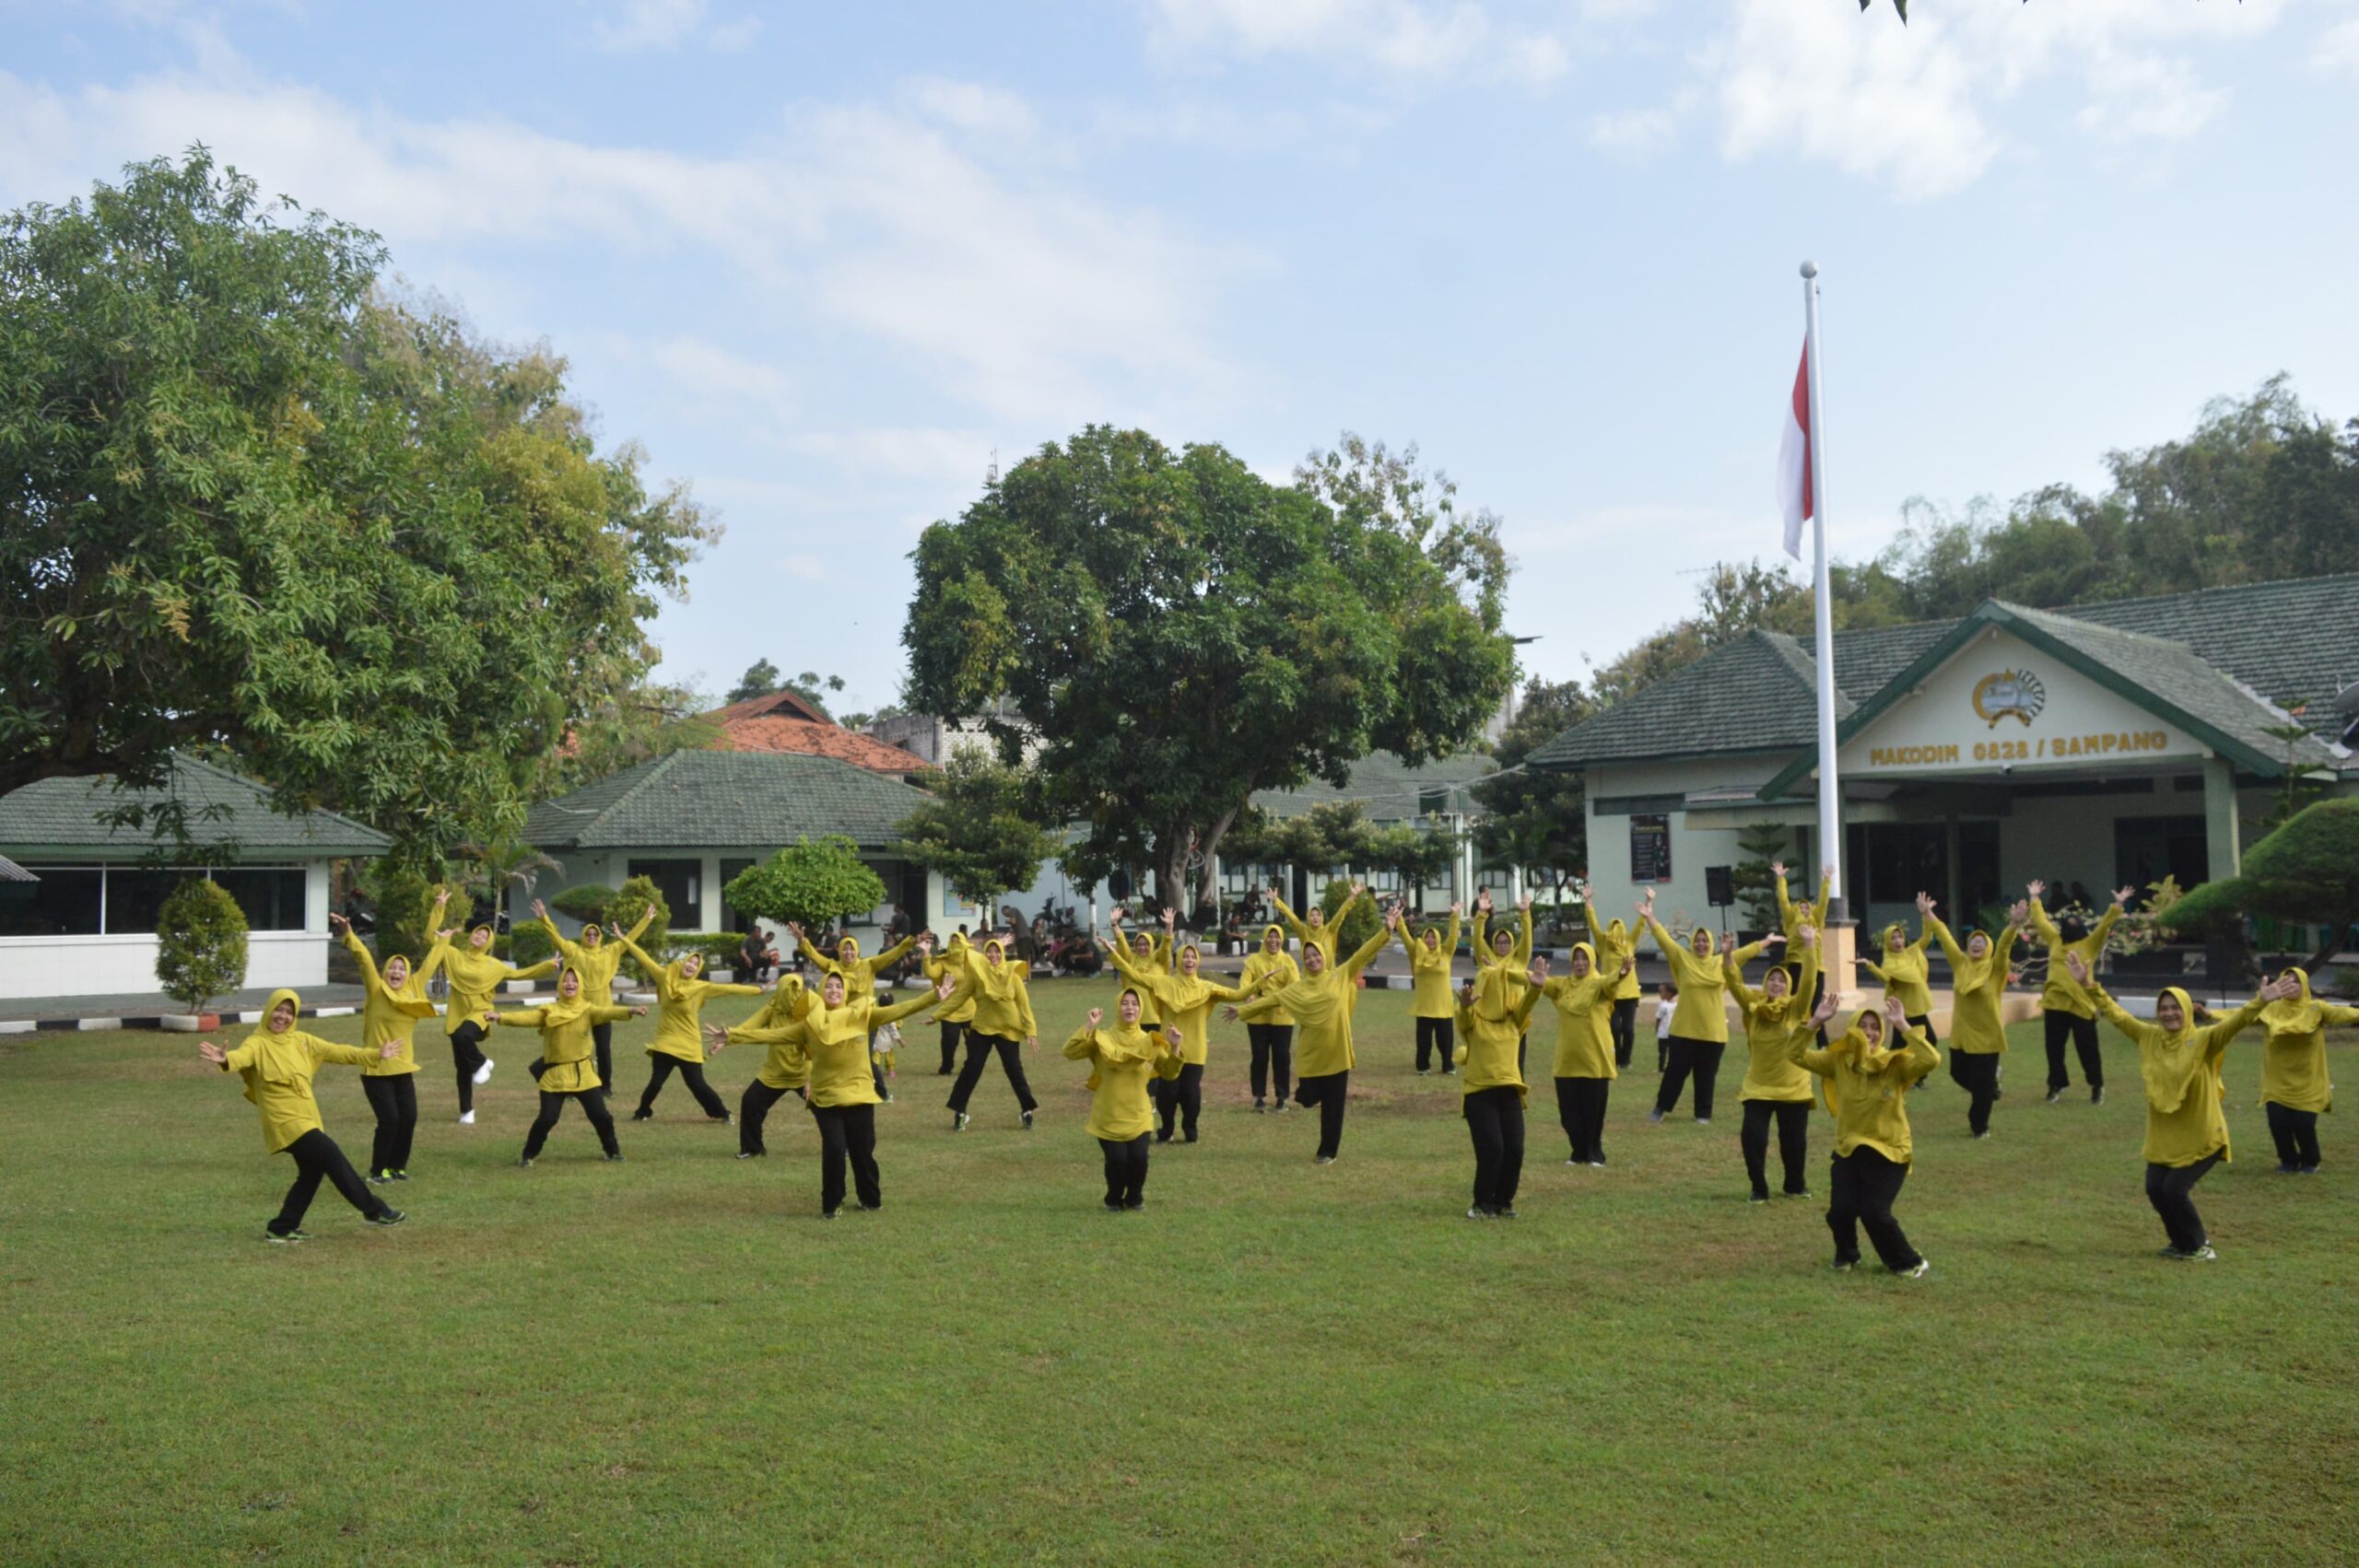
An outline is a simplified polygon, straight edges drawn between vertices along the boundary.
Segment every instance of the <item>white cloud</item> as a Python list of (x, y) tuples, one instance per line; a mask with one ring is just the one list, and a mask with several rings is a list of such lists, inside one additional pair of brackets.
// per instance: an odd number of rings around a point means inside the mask
[(1649, 109), (1603, 112), (1591, 117), (1587, 136), (1591, 145), (1604, 150), (1636, 156), (1651, 153), (1669, 144), (1676, 135), (1679, 116), (1667, 105)]
[(1415, 0), (1149, 0), (1158, 41), (1176, 52), (1224, 51), (1249, 59), (1278, 54), (1301, 54), (1376, 66), (1402, 76), (1472, 76), (1545, 84), (1566, 74), (1569, 58), (1564, 42), (1554, 34), (1499, 24), (1474, 0), (1426, 3)]
[(2321, 33), (2311, 50), (2311, 64), (2317, 69), (2359, 75), (2359, 16), (2332, 25)]
[(710, 0), (627, 0), (613, 15), (593, 21), (590, 37), (593, 46), (604, 53), (618, 54), (676, 51), (686, 42), (700, 38), (707, 48), (720, 52), (734, 52), (748, 46), (762, 29), (762, 18), (749, 12), (727, 22), (710, 22)]

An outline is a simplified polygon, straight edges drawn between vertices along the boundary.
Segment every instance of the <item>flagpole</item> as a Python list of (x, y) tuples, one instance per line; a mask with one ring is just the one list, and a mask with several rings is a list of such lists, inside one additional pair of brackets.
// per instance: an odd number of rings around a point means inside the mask
[(1818, 841), (1822, 864), (1831, 869), (1829, 922), (1846, 919), (1848, 904), (1842, 871), (1843, 853), (1833, 668), (1831, 593), (1829, 581), (1824, 452), (1825, 430), (1821, 402), (1822, 371), (1819, 324), (1818, 270), (1813, 261), (1804, 260), (1800, 268), (1805, 299), (1808, 439), (1813, 547), (1818, 776)]

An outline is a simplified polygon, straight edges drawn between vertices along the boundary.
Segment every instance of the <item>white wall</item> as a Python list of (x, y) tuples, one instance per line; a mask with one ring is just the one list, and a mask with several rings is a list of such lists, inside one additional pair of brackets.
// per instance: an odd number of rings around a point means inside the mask
[[(0, 937), (0, 1000), (157, 992), (159, 942), (155, 935), (153, 934)], [(328, 877), (326, 861), (306, 865), (305, 931), (249, 932), (247, 969), (242, 989), (315, 988), (325, 985), (329, 942), (327, 930)]]
[[(1742, 859), (1737, 841), (1743, 822), (1783, 817), (1785, 811), (1765, 807), (1689, 813), (1673, 805), (1663, 813), (1669, 819), (1672, 879), (1665, 883), (1639, 884), (1631, 881), (1630, 815), (1597, 813), (1598, 800), (1654, 795), (1679, 797), (1693, 791), (1740, 787), (1756, 790), (1784, 766), (1782, 755), (1602, 766), (1588, 772), (1590, 873), (1602, 919), (1630, 919), (1638, 897), (1651, 885), (1659, 919), (1669, 928), (1684, 923), (1719, 926), (1721, 912), (1709, 906), (1704, 883), (1707, 865), (1735, 864)], [(1736, 929), (1738, 910), (1729, 911), (1730, 929)]]

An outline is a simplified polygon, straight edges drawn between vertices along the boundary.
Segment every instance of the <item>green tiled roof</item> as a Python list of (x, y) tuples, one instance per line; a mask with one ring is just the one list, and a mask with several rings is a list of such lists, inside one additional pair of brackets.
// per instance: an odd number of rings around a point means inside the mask
[[(2332, 699), (2339, 688), (2359, 679), (2359, 574), (2046, 611), (1987, 601), (1966, 621), (2002, 626), (2057, 646), (2095, 678), (2152, 696), (2185, 717), (2187, 728), (2256, 771), (2272, 773), (2283, 766), (2285, 746), (2264, 732), (2286, 720), (2273, 708), (2309, 705), (2304, 720), (2330, 738), (2337, 721)], [(1531, 760), (1543, 767), (1578, 767), (1598, 762), (1707, 756), (1727, 753), (1807, 750), (1814, 744), (1814, 663), (1807, 642), (1756, 630), (1549, 742)], [(1837, 724), (1854, 728), (1888, 702), (1887, 689), (1903, 677), (1921, 678), (1918, 665), (1957, 633), (1964, 622), (1947, 621), (1835, 634)], [(2321, 744), (2304, 743), (2299, 760), (2312, 766), (2353, 766)]]
[(534, 805), (527, 816), (525, 840), (543, 849), (644, 848), (731, 847), (774, 848), (830, 835), (844, 836), (864, 849), (886, 849), (898, 841), (898, 825), (928, 795), (913, 787), (831, 758), (803, 754), (689, 750), (675, 753), (608, 777), (570, 794)]
[(1251, 802), (1273, 817), (1286, 818), (1306, 814), (1314, 805), (1348, 801), (1361, 802), (1370, 821), (1399, 821), (1421, 815), (1421, 799), (1426, 793), (1448, 788), (1454, 797), (1449, 810), (1464, 812), (1472, 805), (1465, 786), (1497, 771), (1496, 760), (1485, 753), (1468, 753), (1413, 767), (1391, 752), (1376, 752), (1355, 764), (1342, 790), (1316, 779), (1297, 790), (1259, 791)]
[(374, 857), (388, 852), (392, 841), (382, 834), (333, 812), (314, 810), (288, 814), (273, 809), (266, 787), (194, 757), (175, 758), (167, 783), (154, 790), (117, 791), (108, 778), (51, 778), (0, 797), (0, 848), (18, 852), (38, 851), (43, 860), (68, 849), (114, 856), (144, 854), (157, 846), (149, 827), (112, 826), (100, 821), (100, 814), (133, 804), (154, 804), (176, 798), (185, 805), (187, 832), (200, 845), (231, 844), (242, 856)]

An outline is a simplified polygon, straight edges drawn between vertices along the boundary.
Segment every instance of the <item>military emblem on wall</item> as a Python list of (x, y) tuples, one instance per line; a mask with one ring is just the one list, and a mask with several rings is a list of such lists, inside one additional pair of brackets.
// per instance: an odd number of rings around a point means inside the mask
[(2012, 717), (2027, 727), (2045, 705), (2045, 688), (2037, 677), (2025, 669), (1998, 672), (1983, 677), (1973, 689), (1971, 702), (1976, 714), (1993, 729), (2001, 719)]

